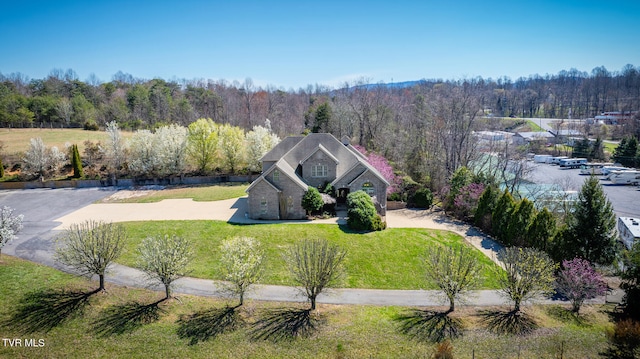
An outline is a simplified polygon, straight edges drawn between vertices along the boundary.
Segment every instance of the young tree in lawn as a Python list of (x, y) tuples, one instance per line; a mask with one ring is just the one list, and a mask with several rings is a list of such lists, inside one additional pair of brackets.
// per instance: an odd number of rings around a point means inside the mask
[(458, 248), (439, 246), (428, 250), (423, 262), (425, 267), (427, 279), (435, 284), (445, 295), (449, 301), (450, 306), (448, 312), (453, 312), (455, 309), (455, 301), (478, 284), (480, 277), (480, 271), (481, 267), (477, 257), (472, 249), (463, 245)]
[(229, 292), (239, 297), (239, 306), (243, 305), (244, 296), (249, 286), (258, 282), (263, 272), (263, 254), (259, 247), (260, 243), (256, 239), (248, 237), (234, 237), (223, 241), (220, 249), (222, 254), (221, 259), (223, 275), (224, 279), (231, 284), (226, 288)]
[(138, 249), (138, 267), (145, 272), (151, 281), (160, 281), (163, 285), (165, 289), (165, 299), (169, 299), (171, 295), (172, 286), (175, 281), (189, 273), (188, 267), (193, 256), (192, 246), (191, 242), (182, 237), (165, 235), (161, 237), (148, 237), (143, 240)]
[(218, 134), (218, 125), (210, 119), (201, 118), (189, 125), (188, 128), (187, 152), (192, 160), (196, 164), (197, 168), (200, 173), (205, 173), (211, 169), (217, 157), (217, 152), (219, 139)]
[(55, 254), (55, 258), (58, 262), (71, 267), (78, 271), (82, 275), (98, 275), (99, 279), (99, 287), (97, 291), (104, 290), (104, 280), (105, 274), (108, 268), (121, 254), (126, 240), (126, 234), (122, 225), (89, 220), (78, 224), (72, 224), (68, 230), (56, 241), (58, 245)]
[(320, 210), (323, 206), (324, 203), (321, 195), (319, 191), (314, 187), (309, 186), (308, 189), (303, 196), (301, 202), (301, 206), (307, 213), (309, 216), (312, 212)]
[(22, 214), (18, 215), (14, 215), (14, 209), (13, 209), (4, 205), (0, 211), (0, 255), (2, 249), (8, 242), (13, 240), (16, 238), (16, 234), (23, 228), (23, 221), (24, 217)]
[(562, 251), (566, 259), (578, 257), (583, 258), (594, 264), (609, 265), (615, 260), (617, 253), (616, 217), (611, 204), (604, 193), (598, 178), (591, 175), (585, 182), (578, 195), (578, 199), (573, 205), (573, 211), (567, 219), (567, 233), (563, 236)]
[(572, 311), (577, 315), (585, 299), (591, 299), (604, 294), (607, 289), (607, 284), (602, 280), (602, 276), (596, 272), (592, 265), (586, 260), (578, 258), (574, 258), (576, 259), (563, 261), (562, 268), (559, 273), (556, 282), (557, 291), (571, 301), (572, 305)]
[(327, 287), (335, 283), (342, 273), (342, 267), (346, 253), (338, 246), (330, 243), (324, 239), (304, 239), (291, 246), (286, 253), (286, 260), (295, 282), (304, 288), (304, 292), (311, 304), (311, 310), (315, 310), (317, 296)]
[(555, 264), (548, 255), (538, 249), (528, 248), (510, 247), (502, 250), (499, 255), (499, 259), (504, 263), (504, 270), (501, 268), (496, 271), (496, 278), (501, 289), (504, 293), (514, 304), (514, 312), (516, 313), (520, 311), (522, 303), (537, 296), (551, 292), (553, 289)]

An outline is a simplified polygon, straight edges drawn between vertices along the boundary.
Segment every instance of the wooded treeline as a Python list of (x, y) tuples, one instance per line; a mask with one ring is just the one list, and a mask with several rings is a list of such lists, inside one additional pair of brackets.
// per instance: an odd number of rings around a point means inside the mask
[[(152, 129), (171, 123), (186, 126), (200, 118), (209, 118), (218, 123), (239, 126), (248, 130), (269, 118), (274, 132), (281, 137), (306, 131), (329, 132), (339, 138), (345, 135), (371, 150), (382, 153), (401, 169), (418, 179), (439, 183), (461, 166), (467, 165), (477, 152), (471, 135), (473, 130), (487, 127), (487, 121), (478, 122), (486, 115), (504, 116), (562, 118), (588, 118), (605, 111), (634, 111), (640, 109), (640, 67), (628, 66), (613, 72), (598, 66), (589, 73), (576, 70), (562, 71), (556, 75), (532, 76), (513, 81), (506, 77), (495, 80), (479, 78), (456, 81), (424, 80), (403, 84), (371, 84), (365, 79), (335, 89), (316, 85), (295, 91), (255, 86), (249, 78), (242, 83), (205, 80), (142, 80), (121, 72), (116, 73), (110, 82), (102, 83), (92, 76), (86, 81), (80, 81), (73, 70), (52, 70), (48, 78), (31, 80), (21, 74), (0, 75), (0, 127), (84, 127), (88, 129), (104, 128), (105, 124), (115, 120), (122, 129)], [(638, 120), (625, 125), (623, 134), (640, 135)]]

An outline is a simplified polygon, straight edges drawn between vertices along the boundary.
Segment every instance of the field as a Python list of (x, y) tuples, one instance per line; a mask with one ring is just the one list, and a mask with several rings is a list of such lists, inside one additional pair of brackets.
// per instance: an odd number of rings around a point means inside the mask
[[(0, 128), (0, 140), (4, 147), (2, 152), (11, 155), (26, 151), (29, 147), (30, 139), (40, 137), (47, 146), (56, 146), (63, 151), (65, 144), (77, 144), (81, 153), (84, 148), (84, 142), (87, 140), (94, 142), (99, 141), (103, 143), (107, 140), (107, 135), (105, 131), (86, 131), (82, 129), (16, 129)], [(129, 137), (133, 133), (122, 131), (123, 137)]]
[[(294, 285), (282, 255), (288, 245), (301, 238), (325, 238), (347, 250), (346, 277), (341, 286), (349, 288), (406, 289), (434, 289), (433, 284), (427, 283), (422, 275), (421, 258), (428, 248), (439, 243), (454, 246), (464, 245), (463, 238), (453, 232), (426, 229), (404, 228), (393, 228), (382, 231), (363, 234), (349, 232), (346, 228), (331, 224), (278, 224), (238, 225), (217, 221), (153, 221), (149, 222), (130, 222), (125, 224), (129, 237), (126, 247), (126, 252), (120, 260), (123, 265), (136, 266), (136, 248), (146, 236), (161, 236), (165, 234), (174, 234), (185, 237), (193, 241), (195, 245), (195, 258), (193, 262), (191, 276), (209, 279), (220, 279), (219, 254), (218, 250), (222, 240), (235, 236), (249, 236), (260, 240), (264, 248), (266, 259), (265, 275), (263, 280), (264, 284)], [(486, 279), (482, 288), (497, 288), (491, 272), (495, 265), (477, 250), (477, 255), (484, 268), (482, 273)]]
[[(7, 344), (0, 346), (0, 358), (11, 358), (246, 358), (420, 358), (431, 357), (436, 344), (423, 338), (413, 338), (400, 332), (400, 317), (410, 313), (411, 308), (394, 307), (319, 305), (317, 313), (312, 316), (318, 319), (316, 329), (307, 336), (295, 339), (273, 340), (256, 339), (256, 324), (262, 322), (267, 314), (277, 308), (304, 309), (300, 304), (248, 301), (239, 311), (244, 322), (237, 330), (214, 335), (215, 321), (205, 316), (191, 317), (195, 312), (210, 313), (231, 303), (218, 299), (186, 296), (159, 303), (160, 293), (107, 284), (107, 292), (80, 296), (74, 293), (89, 293), (97, 284), (58, 271), (54, 269), (4, 255), (0, 264), (0, 326), (3, 338), (31, 340), (40, 347), (11, 347)], [(455, 358), (486, 358), (596, 358), (606, 347), (605, 330), (611, 327), (606, 311), (612, 308), (600, 306), (586, 306), (581, 318), (575, 318), (560, 306), (533, 306), (525, 309), (540, 327), (531, 334), (524, 336), (499, 336), (488, 332), (478, 317), (485, 308), (459, 307), (452, 316), (461, 320), (465, 335), (452, 341)]]

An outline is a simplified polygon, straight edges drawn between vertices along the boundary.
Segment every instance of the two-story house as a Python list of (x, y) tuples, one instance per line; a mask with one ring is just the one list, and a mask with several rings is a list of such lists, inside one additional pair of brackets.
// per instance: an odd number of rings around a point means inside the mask
[(284, 139), (261, 159), (263, 170), (261, 175), (248, 188), (248, 216), (253, 219), (306, 219), (306, 213), (301, 204), (302, 197), (310, 186), (322, 189), (328, 184), (332, 185), (336, 192), (338, 203), (345, 203), (347, 194), (359, 190), (363, 190), (373, 197), (380, 215), (386, 215), (386, 192), (389, 184), (378, 171), (368, 163), (366, 157), (349, 144), (348, 140), (338, 141), (332, 134), (322, 133), (313, 133), (306, 136), (291, 136)]

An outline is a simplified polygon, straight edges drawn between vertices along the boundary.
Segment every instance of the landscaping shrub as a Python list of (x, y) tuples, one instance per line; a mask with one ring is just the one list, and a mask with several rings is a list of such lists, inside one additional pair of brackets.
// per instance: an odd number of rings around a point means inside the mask
[(0, 157), (0, 178), (4, 177), (4, 166), (2, 162), (2, 160)]
[(83, 129), (85, 130), (94, 131), (98, 131), (99, 129), (99, 127), (95, 120), (91, 119), (84, 121)]
[(429, 188), (424, 187), (419, 189), (418, 189), (412, 197), (411, 201), (415, 207), (422, 208), (430, 208), (433, 203), (434, 196), (433, 195)]
[(320, 193), (315, 187), (308, 187), (308, 189), (305, 193), (302, 198), (301, 205), (306, 211), (308, 215), (316, 211), (320, 210), (323, 206), (324, 202)]
[(348, 215), (347, 223), (349, 227), (355, 230), (383, 230), (386, 226), (376, 211), (373, 201), (369, 195), (363, 191), (351, 192), (347, 197)]

